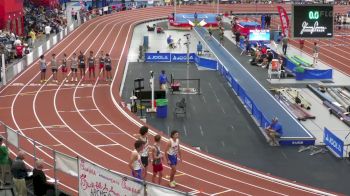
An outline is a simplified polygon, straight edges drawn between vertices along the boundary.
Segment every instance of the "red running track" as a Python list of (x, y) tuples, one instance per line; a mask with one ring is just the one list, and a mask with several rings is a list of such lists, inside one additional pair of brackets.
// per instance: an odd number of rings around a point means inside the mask
[[(68, 86), (61, 80), (58, 85), (51, 85), (31, 86), (30, 83), (39, 83), (40, 78), (37, 61), (23, 72), (0, 91), (0, 119), (7, 125), (33, 139), (56, 150), (71, 156), (78, 156), (115, 171), (130, 174), (127, 164), (135, 138), (131, 135), (137, 133), (139, 126), (143, 123), (121, 105), (122, 100), (119, 94), (132, 35), (133, 27), (142, 21), (165, 17), (174, 10), (170, 7), (155, 7), (116, 13), (94, 19), (82, 25), (45, 54), (47, 62), (53, 52), (60, 60), (65, 52), (69, 57), (74, 52), (82, 51), (86, 53), (91, 50), (97, 53), (101, 50), (110, 53), (113, 60), (114, 79), (111, 86), (102, 81), (94, 82), (89, 86), (87, 81), (79, 81), (78, 85)], [(215, 157), (193, 149), (183, 143), (183, 162), (179, 164), (177, 181), (178, 185), (177, 189), (188, 192), (195, 192), (200, 195), (331, 195), (332, 193), (271, 176)], [(75, 178), (59, 173), (60, 187), (73, 195), (77, 195), (77, 183)], [(178, 8), (178, 12), (188, 13), (201, 12), (215, 12), (216, 7), (209, 5), (198, 5), (196, 6), (183, 6)], [(235, 10), (250, 12), (255, 11), (256, 5), (226, 5), (221, 7), (224, 11)], [(36, 152), (37, 157), (42, 158), (52, 166), (52, 152), (43, 147), (37, 147)], [(33, 154), (32, 144), (25, 140), (20, 140), (21, 145), (29, 154)], [(259, 11), (275, 11), (275, 7), (268, 5), (259, 5)], [(165, 166), (165, 174), (169, 174), (169, 167)], [(46, 172), (52, 177), (52, 168)], [(163, 185), (167, 185), (167, 179), (163, 178)], [(162, 133), (151, 127), (152, 132)], [(22, 82), (23, 86), (13, 85)], [(34, 161), (26, 160), (32, 165)], [(51, 79), (46, 84), (52, 84)], [(146, 179), (150, 180), (150, 174)]]

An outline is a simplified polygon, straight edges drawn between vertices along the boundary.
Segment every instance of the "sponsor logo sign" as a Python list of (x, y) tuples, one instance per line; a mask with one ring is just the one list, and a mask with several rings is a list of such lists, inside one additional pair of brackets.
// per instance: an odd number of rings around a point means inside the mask
[(328, 147), (334, 151), (339, 157), (343, 157), (343, 152), (344, 142), (329, 130), (326, 127), (324, 130), (324, 142), (326, 145)]
[(333, 5), (294, 5), (292, 11), (293, 17), (293, 37), (298, 38), (333, 38)]

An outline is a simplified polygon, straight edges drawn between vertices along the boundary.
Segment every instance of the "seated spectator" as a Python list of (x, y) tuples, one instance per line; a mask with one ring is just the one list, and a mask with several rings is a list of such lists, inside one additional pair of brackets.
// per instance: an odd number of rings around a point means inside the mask
[(268, 134), (269, 140), (269, 144), (272, 146), (277, 146), (279, 145), (278, 140), (283, 134), (282, 125), (281, 126), (278, 122), (278, 118), (276, 117), (275, 116), (272, 120), (271, 124), (265, 129), (267, 136)]
[(18, 36), (17, 36), (16, 40), (14, 42), (14, 46), (17, 46), (22, 45), (22, 41), (20, 40)]
[(49, 191), (54, 191), (54, 185), (47, 182), (46, 176), (44, 172), (43, 173), (44, 164), (43, 160), (40, 160), (40, 159), (36, 161), (36, 166), (33, 170), (33, 184), (34, 194), (37, 196), (43, 196), (47, 194), (48, 194)]
[(50, 38), (51, 28), (48, 23), (45, 27), (45, 31), (46, 39), (49, 39)]
[(270, 51), (267, 52), (267, 57), (266, 58), (267, 62), (265, 64), (264, 63), (265, 67), (263, 66), (263, 68), (266, 68), (268, 69), (270, 64), (272, 61), (273, 57), (273, 53)]
[(261, 53), (263, 54), (267, 54), (267, 47), (266, 46), (262, 46), (261, 49)]
[(9, 163), (9, 159), (8, 154), (9, 156), (8, 148), (4, 145), (2, 136), (1, 138), (0, 136), (0, 160), (1, 176), (0, 183), (1, 181), (1, 189), (5, 184), (5, 176), (6, 170), (8, 170)]
[(16, 192), (16, 195), (20, 196), (24, 196), (27, 195), (27, 191), (25, 179), (28, 176), (27, 171), (28, 173), (29, 169), (27, 169), (23, 160), (25, 159), (25, 155), (24, 151), (19, 151), (17, 156), (15, 160), (14, 160), (12, 164), (11, 171), (13, 178), (14, 187)]
[(198, 55), (202, 55), (203, 49), (203, 47), (200, 41), (199, 41), (197, 45), (197, 53)]

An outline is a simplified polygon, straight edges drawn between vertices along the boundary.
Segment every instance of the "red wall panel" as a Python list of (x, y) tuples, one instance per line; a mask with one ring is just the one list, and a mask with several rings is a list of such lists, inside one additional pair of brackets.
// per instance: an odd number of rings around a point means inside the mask
[[(8, 22), (8, 20), (14, 20), (16, 21), (11, 23), (10, 29), (14, 31), (18, 34), (23, 34), (21, 33), (23, 32), (18, 30), (23, 29), (23, 0), (0, 0), (0, 29), (5, 29)], [(17, 22), (20, 21), (20, 23)]]

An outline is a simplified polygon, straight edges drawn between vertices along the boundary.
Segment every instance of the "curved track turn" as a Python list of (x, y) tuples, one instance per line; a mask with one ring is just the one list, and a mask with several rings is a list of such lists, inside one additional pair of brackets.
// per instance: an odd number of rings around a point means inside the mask
[[(31, 83), (38, 83), (40, 75), (37, 63), (32, 65), (0, 91), (0, 119), (7, 125), (29, 137), (60, 152), (73, 156), (79, 156), (107, 168), (126, 174), (130, 173), (127, 164), (135, 138), (131, 135), (138, 132), (138, 126), (142, 123), (131, 113), (126, 110), (121, 104), (120, 90), (132, 34), (133, 27), (140, 22), (165, 17), (173, 11), (173, 7), (156, 7), (116, 13), (97, 18), (82, 25), (44, 55), (49, 62), (51, 54), (55, 53), (60, 60), (65, 52), (69, 58), (75, 52), (82, 51), (86, 53), (92, 49), (96, 55), (101, 50), (110, 53), (112, 59), (114, 78), (112, 86), (103, 81), (89, 82), (80, 80), (79, 85), (68, 85), (61, 79), (58, 85), (51, 85), (32, 86)], [(325, 192), (274, 177), (234, 164), (195, 150), (183, 144), (183, 162), (179, 164), (178, 173), (182, 175), (177, 177), (178, 189), (187, 192), (195, 191), (200, 195), (325, 195)], [(77, 183), (75, 179), (67, 175), (59, 174), (61, 188), (77, 196)], [(204, 12), (215, 12), (216, 8), (210, 5), (199, 5), (195, 6), (182, 6), (176, 11), (185, 13)], [(242, 12), (254, 12), (258, 8), (254, 5), (225, 5), (220, 8), (227, 11), (234, 10)], [(36, 155), (53, 165), (53, 154), (45, 148), (37, 148)], [(259, 5), (258, 12), (269, 11), (276, 11), (275, 6), (265, 5)], [(20, 143), (28, 153), (33, 154), (32, 144), (24, 140)], [(165, 166), (165, 174), (169, 174), (169, 167)], [(15, 86), (14, 83), (23, 83), (23, 86)], [(52, 170), (48, 170), (48, 175), (52, 175)], [(46, 83), (51, 84), (51, 79)], [(163, 185), (167, 182), (165, 178)]]

